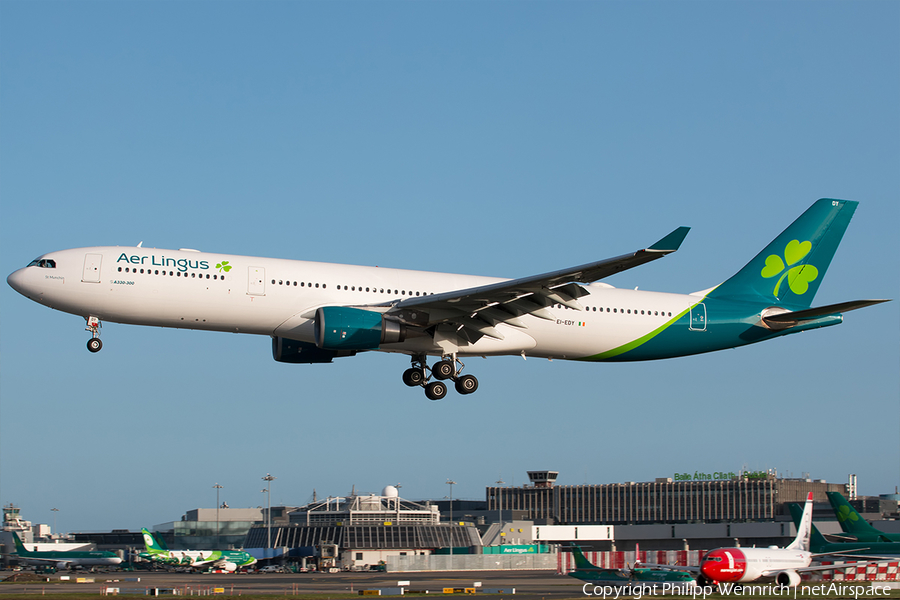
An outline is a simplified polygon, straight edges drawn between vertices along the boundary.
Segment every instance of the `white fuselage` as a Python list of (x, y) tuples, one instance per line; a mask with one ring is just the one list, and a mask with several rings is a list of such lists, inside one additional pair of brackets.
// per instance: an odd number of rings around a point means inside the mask
[[(30, 266), (14, 272), (7, 280), (16, 290), (31, 299), (61, 311), (111, 322), (277, 336), (314, 344), (314, 310), (323, 306), (377, 304), (504, 281), (496, 278), (279, 259), (129, 247), (93, 247), (46, 253), (44, 266)], [(551, 305), (554, 321), (523, 315), (524, 328), (498, 324), (503, 340), (486, 336), (459, 351), (461, 355), (522, 354), (552, 358), (578, 358), (596, 355), (630, 342), (668, 324), (702, 299), (698, 296), (617, 289), (598, 283), (584, 286), (591, 294), (579, 299), (585, 310), (573, 310), (560, 305)], [(380, 351), (437, 354), (441, 351), (427, 335), (379, 347)]]
[(747, 583), (773, 577), (780, 571), (794, 571), (809, 567), (812, 559), (810, 552), (797, 549), (779, 548), (742, 548), (719, 548), (708, 553), (701, 563), (701, 572), (709, 579), (721, 582)]

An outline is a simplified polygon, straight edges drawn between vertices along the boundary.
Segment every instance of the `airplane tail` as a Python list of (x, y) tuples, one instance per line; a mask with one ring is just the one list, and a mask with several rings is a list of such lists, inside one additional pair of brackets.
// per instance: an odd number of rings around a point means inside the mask
[[(811, 549), (820, 548), (829, 542), (825, 538), (815, 526), (811, 524), (810, 541), (810, 545)], [(802, 510), (799, 504), (793, 503), (788, 505), (793, 521), (799, 532), (800, 526), (802, 519)]]
[(874, 539), (878, 539), (884, 534), (872, 526), (862, 518), (856, 510), (846, 499), (843, 495), (837, 492), (826, 492), (827, 497), (844, 532), (849, 534), (870, 536)]
[(797, 528), (797, 534), (793, 542), (786, 547), (786, 549), (794, 550), (809, 551), (812, 526), (813, 493), (809, 491)]
[(165, 551), (155, 538), (146, 528), (142, 528), (142, 532), (144, 543), (146, 550), (149, 554), (157, 554), (161, 553)]
[(14, 545), (16, 549), (16, 553), (23, 556), (28, 553), (28, 552), (23, 543), (16, 532), (12, 530), (13, 541), (14, 539)]
[(854, 201), (827, 199), (819, 199), (736, 274), (710, 292), (708, 298), (746, 299), (757, 302), (764, 298), (774, 305), (784, 304), (799, 307), (810, 307), (814, 297), (858, 204)]
[(579, 546), (573, 545), (572, 550), (576, 571), (595, 571), (600, 569), (590, 562), (585, 556)]

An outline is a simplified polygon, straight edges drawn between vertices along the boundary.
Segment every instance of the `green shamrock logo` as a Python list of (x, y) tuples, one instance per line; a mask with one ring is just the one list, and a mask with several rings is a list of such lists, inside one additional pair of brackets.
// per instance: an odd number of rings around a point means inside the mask
[(842, 523), (846, 520), (855, 521), (859, 520), (857, 513), (851, 511), (850, 507), (841, 505), (837, 513), (837, 517), (838, 521)]
[(812, 247), (811, 242), (807, 241), (801, 243), (797, 240), (793, 240), (787, 244), (784, 254), (784, 261), (779, 255), (770, 255), (766, 258), (765, 265), (761, 272), (762, 277), (767, 278), (775, 277), (781, 274), (775, 286), (773, 294), (778, 297), (781, 284), (787, 277), (790, 290), (798, 296), (808, 292), (809, 284), (817, 278), (818, 274), (817, 268), (808, 264), (802, 264), (794, 266), (808, 255)]
[(229, 263), (229, 261), (223, 261), (217, 264), (216, 264), (215, 268), (219, 270), (219, 272), (229, 272), (232, 268), (232, 267)]

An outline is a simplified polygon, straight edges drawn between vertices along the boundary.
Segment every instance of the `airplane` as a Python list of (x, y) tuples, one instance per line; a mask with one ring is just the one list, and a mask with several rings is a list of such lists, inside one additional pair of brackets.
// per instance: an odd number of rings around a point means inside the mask
[[(476, 392), (479, 380), (465, 373), (461, 357), (508, 355), (597, 362), (656, 360), (722, 350), (843, 322), (842, 313), (888, 300), (859, 300), (811, 308), (811, 303), (858, 203), (846, 200), (820, 199), (735, 275), (714, 287), (690, 295), (619, 289), (599, 280), (668, 255), (679, 248), (690, 228), (681, 226), (647, 248), (608, 259), (523, 278), (511, 279), (207, 253), (187, 249), (167, 250), (127, 247), (89, 247), (47, 253), (7, 277), (10, 287), (35, 302), (85, 318), (90, 352), (101, 350), (100, 330), (103, 321), (140, 325), (242, 333), (271, 336), (274, 360), (285, 363), (324, 363), (370, 350), (410, 355), (411, 364), (401, 379), (410, 387), (422, 386), (428, 399), (439, 400), (447, 394), (449, 379), (461, 395)], [(429, 369), (429, 356), (441, 357)]]
[(594, 585), (603, 586), (613, 586), (617, 587), (634, 585), (668, 583), (675, 585), (692, 587), (696, 585), (694, 577), (690, 572), (672, 569), (644, 568), (639, 568), (637, 564), (631, 569), (613, 569), (597, 567), (588, 560), (578, 546), (573, 546), (572, 551), (576, 569), (566, 575)]
[[(900, 541), (879, 541), (863, 542), (858, 540), (833, 542), (828, 540), (813, 524), (811, 532), (810, 549), (819, 554), (826, 554), (850, 556), (859, 558), (876, 559), (885, 556), (895, 560), (900, 553)], [(793, 503), (788, 506), (795, 524), (799, 523), (801, 510), (799, 505)]]
[(219, 569), (232, 572), (241, 567), (247, 567), (257, 563), (256, 559), (244, 551), (214, 550), (203, 551), (185, 550), (169, 550), (164, 548), (147, 529), (143, 528), (142, 533), (146, 551), (140, 554), (141, 558), (163, 564), (185, 566), (193, 568), (200, 568)]
[(40, 551), (36, 550), (28, 551), (15, 531), (12, 534), (16, 551), (12, 556), (29, 565), (49, 565), (61, 569), (83, 566), (93, 567), (98, 566), (113, 566), (121, 563), (122, 559), (112, 551)]
[(848, 502), (844, 496), (837, 492), (825, 492), (845, 535), (835, 537), (842, 537), (849, 541), (870, 542), (900, 542), (900, 534), (894, 533), (887, 533), (880, 531), (864, 520), (852, 505)]
[(654, 565), (641, 563), (645, 566), (660, 568), (673, 568), (698, 572), (697, 584), (702, 586), (726, 584), (726, 586), (753, 582), (772, 581), (782, 587), (796, 587), (801, 581), (801, 573), (834, 570), (870, 564), (874, 561), (866, 561), (837, 565), (823, 565), (811, 566), (812, 559), (825, 555), (834, 556), (834, 552), (814, 553), (810, 552), (810, 539), (812, 527), (813, 492), (809, 492), (798, 526), (795, 539), (785, 547), (771, 546), (766, 548), (730, 547), (716, 548), (706, 553), (701, 560), (699, 567), (674, 567), (666, 565)]

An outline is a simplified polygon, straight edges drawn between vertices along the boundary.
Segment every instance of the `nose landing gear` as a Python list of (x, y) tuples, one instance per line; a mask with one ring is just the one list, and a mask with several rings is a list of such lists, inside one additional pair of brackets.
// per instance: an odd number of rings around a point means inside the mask
[[(409, 387), (420, 386), (424, 387), (426, 396), (431, 400), (440, 400), (446, 396), (449, 387), (443, 382), (449, 379), (455, 382), (455, 388), (458, 393), (465, 395), (475, 392), (478, 387), (478, 381), (476, 377), (470, 374), (460, 375), (464, 365), (454, 354), (449, 357), (444, 357), (428, 369), (425, 355), (416, 355), (411, 358), (412, 366), (403, 373), (403, 382)], [(435, 380), (429, 382), (428, 370)]]
[(96, 317), (91, 316), (86, 319), (87, 325), (85, 330), (92, 334), (92, 338), (88, 340), (87, 345), (88, 350), (93, 353), (99, 352), (102, 347), (102, 342), (100, 339), (100, 329), (102, 325), (99, 319)]

